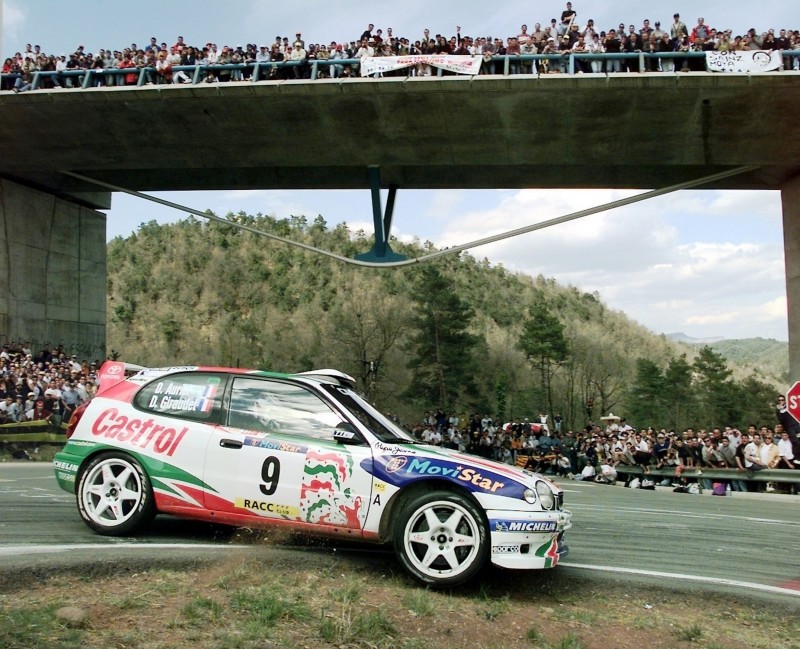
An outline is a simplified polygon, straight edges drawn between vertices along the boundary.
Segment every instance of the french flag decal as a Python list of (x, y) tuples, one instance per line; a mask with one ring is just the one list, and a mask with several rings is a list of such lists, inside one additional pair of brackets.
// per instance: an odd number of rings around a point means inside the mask
[(218, 387), (218, 384), (208, 384), (204, 390), (201, 396), (197, 401), (194, 411), (207, 413), (212, 410)]

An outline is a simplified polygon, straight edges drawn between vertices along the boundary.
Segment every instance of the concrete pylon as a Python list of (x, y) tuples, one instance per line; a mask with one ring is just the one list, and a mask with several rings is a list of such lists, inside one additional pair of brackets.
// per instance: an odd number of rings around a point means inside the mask
[(800, 175), (784, 184), (781, 189), (783, 223), (788, 319), (789, 351), (789, 363), (790, 385), (796, 381), (800, 380)]
[(0, 342), (30, 343), (33, 352), (62, 345), (67, 355), (76, 354), (79, 360), (104, 360), (106, 350), (106, 218), (105, 214), (43, 192), (6, 180), (0, 180)]

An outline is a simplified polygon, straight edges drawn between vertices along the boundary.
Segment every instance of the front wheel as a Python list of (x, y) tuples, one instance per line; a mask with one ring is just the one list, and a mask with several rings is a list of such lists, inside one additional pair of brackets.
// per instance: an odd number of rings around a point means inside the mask
[(457, 493), (444, 490), (421, 493), (409, 501), (403, 508), (395, 528), (394, 539), (395, 550), (403, 566), (419, 581), (435, 587), (449, 587), (468, 581), (480, 571), (488, 556), (488, 534), (486, 525), (479, 509), (467, 498)]
[(100, 534), (115, 536), (129, 535), (140, 531), (150, 523), (155, 514), (155, 508), (152, 490), (149, 478), (140, 464), (130, 456), (116, 453), (104, 453), (93, 458), (81, 472), (78, 483), (77, 498), (80, 515), (88, 526)]

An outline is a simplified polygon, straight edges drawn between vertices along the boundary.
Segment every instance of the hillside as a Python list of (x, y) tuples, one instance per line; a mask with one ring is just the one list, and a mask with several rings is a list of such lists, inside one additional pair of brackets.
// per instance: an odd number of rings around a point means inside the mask
[(789, 363), (788, 342), (765, 338), (757, 338), (722, 340), (709, 344), (711, 348), (725, 356), (731, 366), (751, 368), (767, 380), (785, 388), (789, 382)]
[(785, 389), (789, 381), (788, 343), (771, 339), (758, 338), (740, 339), (726, 339), (719, 337), (697, 339), (680, 332), (666, 335), (668, 339), (684, 345), (693, 352), (707, 345), (724, 356), (737, 376), (753, 374), (781, 389)]
[[(687, 349), (646, 329), (602, 304), (600, 296), (557, 284), (552, 278), (523, 276), (467, 255), (446, 257), (436, 263), (400, 269), (367, 269), (350, 266), (228, 226), (192, 218), (172, 224), (145, 223), (132, 237), (115, 239), (108, 245), (108, 347), (127, 360), (148, 365), (196, 363), (295, 371), (334, 366), (355, 376), (368, 395), (387, 411), (398, 412), (405, 421), (418, 421), (423, 411), (442, 407), (462, 415), (484, 411), (507, 419), (560, 412), (569, 427), (584, 425), (586, 400), (593, 400), (592, 418), (612, 410), (624, 413), (637, 380), (638, 360), (646, 359), (665, 372)], [(413, 342), (420, 339), (415, 318), (430, 305), (420, 301), (421, 268), (433, 265), (450, 287), (433, 299), (437, 304), (454, 295), (465, 309), (464, 326), (468, 328), (472, 347), (459, 352), (471, 357), (462, 376), (448, 377), (471, 387), (449, 403), (439, 403), (407, 392), (421, 363), (440, 359), (414, 359)], [(322, 216), (309, 223), (304, 216), (283, 220), (240, 213), (226, 218), (348, 256), (370, 249), (370, 242), (363, 232), (352, 233), (344, 223), (329, 230)], [(519, 344), (522, 329), (539, 316), (552, 315), (562, 328), (569, 354), (561, 361), (547, 363), (547, 386)], [(433, 247), (391, 242), (395, 251), (416, 257)]]

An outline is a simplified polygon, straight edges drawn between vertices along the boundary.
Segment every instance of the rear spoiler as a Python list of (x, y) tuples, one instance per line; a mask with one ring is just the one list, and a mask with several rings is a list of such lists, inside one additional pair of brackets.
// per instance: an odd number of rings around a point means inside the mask
[(105, 361), (98, 371), (98, 388), (97, 393), (100, 394), (130, 376), (148, 368), (139, 365), (117, 361)]
[(341, 386), (354, 389), (356, 382), (354, 378), (338, 370), (332, 369), (319, 369), (296, 374), (296, 376), (318, 378), (334, 382)]

